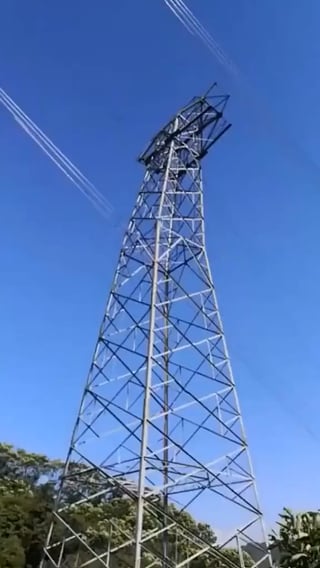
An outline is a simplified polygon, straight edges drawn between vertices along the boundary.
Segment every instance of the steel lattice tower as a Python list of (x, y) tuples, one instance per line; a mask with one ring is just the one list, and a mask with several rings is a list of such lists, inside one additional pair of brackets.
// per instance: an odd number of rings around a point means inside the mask
[[(201, 161), (208, 151), (230, 126), (223, 116), (228, 97), (215, 95), (212, 90), (204, 96), (192, 99), (154, 138), (139, 160), (145, 167), (145, 176), (125, 234), (116, 271), (72, 438), (53, 521), (48, 537), (42, 567), (126, 566), (137, 568), (160, 566), (168, 568), (226, 566), (244, 566), (242, 546), (253, 541), (265, 543), (262, 519), (244, 430), (205, 246)], [(103, 546), (80, 525), (81, 514), (93, 503), (107, 503), (116, 498), (127, 506), (130, 502), (134, 513), (130, 530), (111, 518), (100, 519), (109, 543)], [(196, 532), (187, 521), (187, 513), (218, 528), (224, 523), (229, 531), (223, 542), (213, 545), (204, 527)], [(224, 557), (224, 546), (238, 548), (237, 558)], [(66, 549), (73, 549), (72, 561), (66, 559)], [(63, 496), (67, 491), (68, 503)]]

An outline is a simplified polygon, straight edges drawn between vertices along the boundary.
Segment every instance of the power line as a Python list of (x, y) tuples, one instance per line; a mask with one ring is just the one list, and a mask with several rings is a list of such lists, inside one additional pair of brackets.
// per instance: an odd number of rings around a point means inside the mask
[(113, 212), (113, 206), (105, 197), (94, 185), (49, 138), (31, 119), (4, 90), (0, 87), (0, 102), (9, 112), (13, 117), (17, 123), (51, 160), (78, 189), (104, 218), (109, 219)]
[(195, 16), (182, 0), (164, 0), (167, 5), (174, 14), (192, 35), (197, 35), (210, 51), (224, 67), (226, 67), (231, 74), (235, 77), (240, 77), (240, 72), (235, 65), (226, 54), (218, 43)]

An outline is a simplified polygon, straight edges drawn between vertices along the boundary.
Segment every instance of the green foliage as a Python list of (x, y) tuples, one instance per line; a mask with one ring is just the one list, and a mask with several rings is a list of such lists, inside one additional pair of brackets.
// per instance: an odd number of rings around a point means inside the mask
[[(50, 460), (47, 456), (30, 453), (7, 444), (0, 444), (0, 568), (38, 568), (51, 518), (51, 512), (59, 484), (59, 480), (63, 474), (63, 462), (55, 460)], [(104, 476), (75, 463), (71, 463), (63, 487), (62, 502), (68, 505), (64, 517), (68, 524), (81, 534), (84, 542), (103, 554), (112, 540), (112, 546), (122, 545), (124, 541), (134, 539), (136, 516), (135, 501), (127, 498), (112, 486), (106, 492), (106, 481)], [(168, 531), (168, 557), (178, 554), (181, 561), (196, 552), (202, 540), (215, 546), (216, 537), (211, 527), (203, 523), (197, 523), (187, 512), (179, 512), (174, 505), (170, 504), (167, 513), (170, 518), (194, 537), (189, 539), (185, 537), (177, 539), (177, 528)], [(153, 506), (145, 510), (143, 530), (147, 531), (161, 529), (163, 525), (163, 514), (160, 501), (154, 501)], [(80, 549), (74, 539), (66, 542), (64, 550), (64, 557), (70, 567), (90, 559), (85, 545)], [(225, 564), (209, 554), (196, 558), (189, 564), (189, 568), (224, 568)], [(129, 545), (120, 551), (110, 568), (128, 568), (132, 563), (133, 547)], [(153, 539), (153, 550), (143, 552), (142, 567), (149, 565), (161, 550), (160, 536), (159, 540)], [(224, 557), (239, 565), (238, 553), (234, 550), (225, 550)], [(62, 524), (53, 528), (56, 541), (62, 539), (64, 535)], [(250, 568), (253, 564), (250, 556), (244, 553), (245, 567)], [(98, 495), (91, 501), (74, 504), (85, 496)], [(97, 568), (101, 564), (90, 563), (91, 568)]]
[[(252, 559), (249, 554), (244, 551), (242, 553), (244, 564), (246, 568), (250, 568), (252, 567), (254, 563)], [(232, 549), (230, 549), (225, 551), (225, 555), (231, 560), (236, 563), (237, 563), (238, 559), (238, 552)]]
[(8, 444), (0, 444), (0, 568), (15, 568), (19, 567), (28, 568), (38, 567), (42, 552), (43, 544), (48, 528), (55, 490), (54, 489), (58, 476), (58, 472), (61, 468), (61, 463), (52, 461), (41, 455), (28, 453), (23, 450), (16, 450)]
[[(18, 539), (21, 547), (24, 554), (26, 565), (37, 566), (40, 559), (43, 543), (47, 532), (51, 506), (51, 504), (41, 498), (41, 492), (39, 495), (36, 490), (34, 494), (27, 492), (25, 494), (19, 493), (15, 495), (10, 494), (0, 497), (0, 531), (1, 539), (5, 540), (12, 539)], [(0, 562), (1, 567), (4, 565)]]
[(18, 536), (14, 535), (6, 538), (4, 537), (0, 537), (0, 566), (3, 568), (25, 568), (26, 562), (25, 556), (22, 544)]
[(271, 534), (271, 547), (277, 550), (280, 554), (280, 566), (284, 568), (320, 568), (320, 512), (316, 511), (294, 514), (288, 509), (284, 509), (280, 516), (279, 527), (279, 532)]

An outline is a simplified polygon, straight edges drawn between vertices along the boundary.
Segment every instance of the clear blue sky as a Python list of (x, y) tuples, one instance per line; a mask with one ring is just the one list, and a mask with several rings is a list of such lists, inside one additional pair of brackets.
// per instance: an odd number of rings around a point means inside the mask
[[(319, 148), (320, 122), (319, 37), (320, 3), (316, 0), (304, 3), (287, 0), (263, 2), (242, 1), (189, 0), (189, 4), (229, 54), (258, 93), (254, 110), (244, 88), (235, 84), (199, 42), (188, 34), (160, 0), (85, 1), (27, 2), (23, 0), (3, 0), (0, 22), (1, 85), (105, 193), (123, 220), (128, 218), (143, 172), (135, 159), (150, 137), (177, 108), (217, 79), (223, 92), (232, 93), (228, 114), (234, 126), (205, 160), (205, 194), (208, 247), (262, 500), (270, 523), (284, 504), (296, 508), (319, 507), (320, 430), (319, 421), (320, 374), (319, 321), (320, 168), (314, 167), (287, 140), (297, 139), (304, 152), (320, 164)], [(1, 272), (0, 439), (57, 457), (65, 454), (120, 245), (120, 233), (113, 231), (16, 125), (4, 109), (0, 108), (0, 250)], [(275, 135), (271, 127), (272, 119), (285, 136)], [(267, 102), (268, 116), (260, 102), (261, 97)], [(319, 441), (305, 431), (307, 424)], [(282, 397), (285, 408), (271, 395)]]

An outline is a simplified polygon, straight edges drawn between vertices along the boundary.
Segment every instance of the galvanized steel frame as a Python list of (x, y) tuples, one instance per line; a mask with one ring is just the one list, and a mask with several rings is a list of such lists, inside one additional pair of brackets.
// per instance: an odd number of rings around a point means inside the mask
[[(135, 568), (158, 566), (178, 568), (191, 565), (195, 559), (212, 557), (226, 566), (243, 565), (242, 546), (249, 542), (265, 542), (265, 535), (245, 433), (205, 246), (203, 196), (201, 161), (211, 147), (230, 127), (223, 114), (228, 97), (215, 95), (215, 86), (206, 95), (192, 99), (155, 137), (139, 159), (147, 170), (123, 240), (119, 260), (72, 438), (60, 492), (74, 475), (76, 461), (83, 470), (77, 482), (95, 479), (95, 489), (74, 497), (73, 510), (97, 499), (107, 499), (111, 492), (132, 500), (136, 508), (135, 532), (124, 535), (121, 543), (112, 541), (113, 530), (122, 532), (110, 519), (110, 537), (107, 550), (98, 553), (68, 519), (69, 506), (58, 499), (42, 566), (65, 567), (64, 552), (67, 543), (74, 542), (85, 552), (85, 560), (73, 561), (78, 568), (92, 565), (113, 566), (120, 551), (127, 549), (133, 560), (127, 564)], [(216, 511), (216, 527), (227, 503), (229, 512), (234, 510), (236, 527), (217, 547), (195, 534), (180, 519), (179, 510), (200, 518), (209, 516), (203, 509), (204, 505)], [(236, 546), (239, 551), (239, 562), (224, 558), (222, 551), (225, 546)], [(157, 519), (158, 529), (148, 529), (144, 521), (148, 515)], [(57, 542), (54, 537), (54, 528), (58, 524), (64, 535)], [(189, 554), (172, 545), (173, 533)]]

